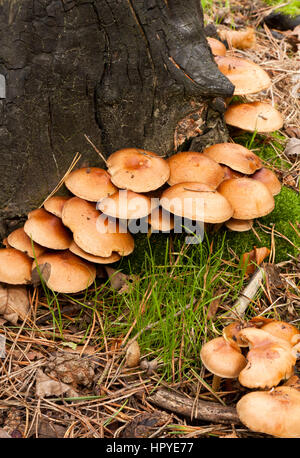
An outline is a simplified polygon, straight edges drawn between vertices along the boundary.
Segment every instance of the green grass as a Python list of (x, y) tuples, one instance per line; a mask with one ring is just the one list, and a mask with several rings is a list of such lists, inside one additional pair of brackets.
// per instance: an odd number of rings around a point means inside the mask
[[(296, 16), (300, 14), (300, 1), (298, 0), (292, 0), (288, 2), (288, 4), (276, 9), (276, 11), (280, 11), (284, 13), (292, 16)], [(264, 0), (265, 3), (271, 6), (280, 6), (280, 4), (282, 4), (287, 3), (280, 0)]]

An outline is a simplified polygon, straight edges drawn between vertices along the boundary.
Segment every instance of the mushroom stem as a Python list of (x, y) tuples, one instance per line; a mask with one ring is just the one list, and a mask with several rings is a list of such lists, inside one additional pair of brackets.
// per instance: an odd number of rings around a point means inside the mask
[(217, 375), (214, 374), (212, 384), (212, 389), (214, 392), (218, 392), (220, 387), (221, 379), (221, 377)]

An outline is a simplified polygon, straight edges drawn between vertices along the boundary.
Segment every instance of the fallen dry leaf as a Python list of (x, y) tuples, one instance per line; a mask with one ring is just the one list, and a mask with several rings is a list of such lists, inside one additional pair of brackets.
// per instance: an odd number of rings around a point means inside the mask
[(64, 393), (69, 397), (78, 397), (79, 395), (73, 388), (66, 384), (59, 381), (54, 380), (49, 377), (40, 369), (38, 368), (36, 378), (36, 396), (39, 398), (43, 398), (49, 396), (56, 396), (61, 397)]
[(108, 266), (104, 266), (111, 284), (112, 288), (116, 290), (121, 294), (129, 291), (130, 286), (133, 282), (135, 277), (127, 275), (113, 268)]
[(0, 285), (0, 313), (4, 319), (16, 325), (19, 318), (24, 319), (28, 313), (30, 307), (27, 289), (25, 286), (8, 286), (8, 287)]
[(126, 361), (126, 366), (130, 368), (135, 367), (139, 365), (140, 357), (140, 349), (139, 345), (137, 341), (133, 341), (129, 346), (126, 352), (125, 363)]
[(255, 30), (248, 26), (246, 30), (217, 30), (222, 40), (226, 40), (229, 46), (238, 49), (245, 49), (254, 48), (256, 44)]
[(246, 268), (245, 275), (248, 276), (254, 273), (257, 267), (257, 266), (261, 265), (265, 258), (270, 254), (270, 250), (266, 247), (256, 248), (255, 246), (254, 248), (251, 252), (245, 253), (241, 256), (241, 266), (243, 269), (246, 265)]
[(290, 156), (294, 156), (294, 155), (298, 156), (300, 153), (300, 139), (296, 138), (290, 138), (287, 142), (286, 146), (284, 151), (285, 155)]
[(171, 419), (173, 417), (165, 412), (156, 411), (151, 413), (143, 413), (136, 416), (125, 428), (122, 432), (121, 435), (122, 438), (147, 438), (153, 434), (158, 429), (169, 422)]

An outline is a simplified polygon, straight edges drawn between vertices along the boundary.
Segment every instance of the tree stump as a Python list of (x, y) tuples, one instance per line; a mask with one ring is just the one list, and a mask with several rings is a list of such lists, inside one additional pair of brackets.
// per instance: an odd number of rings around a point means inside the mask
[[(39, 205), (62, 177), (78, 150), (82, 155), (81, 165), (101, 165), (100, 159), (83, 137), (87, 134), (106, 156), (119, 148), (138, 147), (166, 155), (180, 148), (199, 150), (206, 144), (227, 137), (221, 114), (223, 106), (219, 99), (232, 95), (233, 86), (218, 70), (205, 37), (200, 0), (21, 0), (1, 0), (0, 5), (0, 74), (4, 76), (6, 86), (0, 93), (0, 114), (1, 175), (0, 204), (1, 231), (3, 235), (18, 225), (28, 212)], [(188, 137), (195, 137), (192, 143)]]

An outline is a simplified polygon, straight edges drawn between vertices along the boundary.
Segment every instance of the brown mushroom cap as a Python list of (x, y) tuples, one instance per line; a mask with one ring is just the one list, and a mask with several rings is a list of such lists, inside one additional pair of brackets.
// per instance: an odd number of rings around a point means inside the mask
[(277, 385), (283, 379), (290, 377), (293, 372), (293, 367), (296, 361), (296, 359), (291, 350), (292, 348), (288, 342), (273, 336), (264, 330), (251, 327), (240, 330), (238, 337), (249, 344), (250, 350), (247, 355), (247, 366), (239, 373), (239, 382), (244, 386), (251, 388), (270, 388)]
[(130, 233), (120, 225), (118, 221), (111, 221), (97, 210), (94, 204), (79, 198), (72, 198), (66, 204), (63, 209), (62, 219), (64, 224), (72, 230), (73, 234), (74, 242), (84, 251), (95, 256), (106, 257), (110, 257), (114, 251), (122, 256), (126, 256), (132, 252), (134, 248), (134, 240)]
[(241, 220), (233, 218), (231, 218), (231, 219), (225, 222), (225, 226), (229, 229), (233, 231), (239, 232), (243, 232), (247, 231), (251, 229), (253, 225), (253, 220)]
[(110, 155), (107, 161), (108, 172), (111, 176), (111, 180), (118, 188), (131, 190), (138, 193), (141, 192), (147, 192), (158, 189), (160, 187), (168, 180), (170, 173), (169, 167), (167, 161), (155, 154), (155, 153), (136, 148), (125, 148), (117, 151)]
[(107, 257), (102, 257), (93, 255), (85, 252), (73, 241), (70, 246), (69, 249), (72, 253), (76, 255), (93, 263), (100, 264), (110, 264), (118, 261), (122, 258), (121, 257), (118, 253), (113, 252), (111, 256)]
[(32, 260), (24, 253), (14, 248), (4, 248), (0, 250), (0, 282), (16, 285), (22, 284), (26, 284), (31, 282), (31, 268)]
[(251, 102), (247, 103), (235, 103), (229, 106), (224, 115), (226, 123), (244, 130), (252, 132), (273, 132), (279, 129), (283, 126), (283, 119), (281, 113), (269, 103), (263, 102)]
[(221, 166), (223, 169), (224, 173), (224, 177), (223, 181), (224, 181), (228, 179), (238, 178), (242, 178), (244, 175), (239, 172), (236, 171), (227, 166), (221, 165)]
[[(96, 269), (94, 265), (86, 261), (67, 250), (65, 251), (46, 253), (37, 258), (37, 263), (39, 267), (47, 263), (50, 266), (48, 278), (44, 278), (45, 282), (49, 288), (56, 292), (65, 293), (67, 294), (76, 293), (84, 290), (92, 284), (96, 276)], [(32, 265), (32, 269), (36, 269), (36, 261), (34, 261)]]
[(169, 212), (179, 216), (194, 220), (210, 223), (219, 223), (228, 220), (233, 215), (233, 209), (227, 200), (210, 186), (196, 182), (186, 182), (174, 185), (164, 191), (160, 202), (162, 207)]
[(72, 171), (67, 177), (65, 181), (66, 187), (76, 196), (89, 201), (96, 202), (112, 194), (117, 191), (116, 187), (112, 184), (110, 176), (108, 172), (101, 168), (93, 167), (85, 167)]
[(269, 190), (273, 196), (279, 194), (281, 190), (281, 184), (276, 175), (273, 171), (267, 168), (263, 167), (261, 169), (256, 171), (251, 177), (252, 179), (257, 180), (263, 183)]
[(44, 204), (44, 206), (45, 210), (52, 214), (53, 214), (58, 217), (61, 218), (62, 214), (62, 209), (65, 204), (70, 198), (71, 197), (61, 196), (53, 196), (48, 199)]
[(210, 372), (220, 377), (227, 378), (236, 378), (244, 367), (246, 366), (246, 360), (238, 347), (230, 344), (222, 337), (217, 337), (203, 345), (200, 352), (200, 356), (203, 364)]
[(239, 337), (239, 333), (243, 328), (254, 326), (254, 325), (249, 322), (245, 322), (235, 321), (224, 327), (222, 333), (223, 337), (228, 343), (237, 345), (240, 347), (246, 347), (248, 346), (248, 342), (246, 342)]
[(67, 249), (72, 241), (72, 237), (69, 231), (62, 223), (61, 219), (49, 213), (41, 208), (33, 211), (28, 214), (28, 219), (25, 223), (24, 228), (25, 233), (35, 242), (50, 249), (61, 250)]
[(233, 218), (238, 219), (247, 220), (264, 216), (270, 213), (274, 208), (275, 204), (274, 199), (267, 187), (263, 184), (250, 178), (244, 177), (243, 178), (231, 179), (222, 182), (218, 189), (219, 193), (224, 196), (231, 205), (234, 211)]
[(109, 197), (102, 200), (98, 203), (97, 208), (104, 213), (109, 216), (118, 218), (123, 219), (138, 219), (143, 218), (148, 215), (151, 211), (151, 199), (147, 196), (130, 191), (124, 190), (120, 190), (115, 193)]
[(238, 402), (236, 407), (239, 418), (243, 424), (253, 431), (264, 433), (277, 437), (288, 438), (300, 438), (300, 392), (291, 387), (281, 386), (269, 391), (263, 391), (251, 392), (242, 397)]
[[(7, 238), (9, 246), (14, 248), (25, 253), (32, 258), (39, 256), (45, 252), (46, 248), (38, 244), (31, 241), (30, 237), (26, 234), (23, 227), (17, 229), (10, 234), (9, 234)], [(34, 244), (32, 249), (32, 242)], [(35, 249), (33, 253), (33, 248)]]
[(246, 148), (241, 145), (234, 143), (219, 143), (204, 149), (203, 153), (218, 163), (223, 164), (227, 166), (236, 171), (240, 172), (244, 174), (253, 174), (257, 170), (261, 168), (263, 164), (258, 156)]
[(212, 186), (215, 190), (222, 181), (224, 177), (224, 172), (221, 166), (217, 162), (201, 153), (197, 152), (179, 152), (167, 159), (170, 169), (170, 175), (168, 183), (171, 186), (181, 183), (188, 182), (197, 182)]
[(213, 55), (216, 56), (225, 56), (227, 51), (225, 46), (221, 41), (211, 37), (207, 37), (207, 40), (210, 47)]
[(225, 56), (216, 56), (215, 60), (221, 73), (223, 73), (231, 82), (235, 86), (234, 95), (244, 95), (256, 93), (269, 88), (271, 85), (271, 80), (267, 72), (258, 65), (251, 61), (237, 57)]
[(263, 325), (260, 329), (265, 330), (263, 331), (267, 332), (276, 337), (284, 340), (292, 344), (294, 343), (295, 336), (299, 336), (300, 339), (300, 331), (296, 327), (289, 323), (283, 322), (284, 321), (273, 320)]
[(163, 232), (168, 232), (174, 229), (174, 216), (160, 207), (156, 207), (151, 213), (148, 218), (148, 221), (152, 229), (153, 230)]

